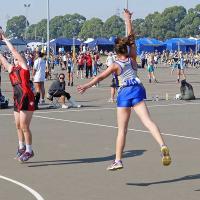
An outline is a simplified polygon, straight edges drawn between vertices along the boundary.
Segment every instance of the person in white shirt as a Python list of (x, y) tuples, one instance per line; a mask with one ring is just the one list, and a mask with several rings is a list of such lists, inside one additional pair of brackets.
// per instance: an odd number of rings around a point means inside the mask
[(62, 57), (63, 64), (62, 67), (63, 70), (67, 68), (67, 57), (65, 53)]
[(106, 60), (106, 66), (108, 67), (112, 64), (113, 64), (115, 60), (113, 55), (112, 52), (109, 52), (108, 56)]
[(44, 85), (45, 77), (46, 63), (44, 59), (43, 58), (43, 53), (39, 52), (37, 54), (37, 58), (34, 62), (33, 71), (33, 81), (35, 86), (36, 92), (36, 100), (35, 105), (36, 103), (36, 109), (38, 109), (38, 104), (40, 100), (40, 93), (42, 98), (41, 100), (41, 104), (44, 104), (45, 102), (44, 98), (45, 96), (45, 89)]
[[(111, 90), (110, 95), (111, 95), (108, 101), (108, 102), (113, 103), (115, 102), (115, 97), (116, 91), (118, 87), (118, 79), (113, 75), (110, 87), (111, 87)], [(106, 60), (106, 64), (107, 68), (115, 62), (115, 57), (114, 57), (112, 52), (109, 52), (108, 56)]]

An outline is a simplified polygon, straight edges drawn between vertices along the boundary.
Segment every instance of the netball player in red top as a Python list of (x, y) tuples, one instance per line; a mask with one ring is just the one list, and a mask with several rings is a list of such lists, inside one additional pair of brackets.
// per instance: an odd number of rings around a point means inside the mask
[(29, 160), (29, 158), (33, 157), (34, 155), (32, 148), (32, 137), (31, 132), (29, 128), (33, 113), (34, 109), (34, 95), (31, 89), (29, 84), (30, 76), (29, 70), (27, 64), (25, 60), (9, 41), (5, 35), (2, 29), (0, 29), (0, 37), (6, 44), (8, 48), (11, 52), (14, 58), (14, 66), (9, 63), (4, 56), (0, 52), (0, 61), (4, 67), (8, 70), (11, 83), (13, 87), (14, 109), (14, 115), (18, 136), (19, 142), (19, 146), (17, 152), (17, 159), (22, 162)]

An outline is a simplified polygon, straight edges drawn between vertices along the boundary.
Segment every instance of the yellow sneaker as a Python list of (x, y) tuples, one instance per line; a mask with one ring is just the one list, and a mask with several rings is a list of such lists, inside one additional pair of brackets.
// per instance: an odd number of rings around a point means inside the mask
[(165, 166), (167, 166), (171, 164), (171, 158), (169, 152), (169, 150), (167, 146), (163, 146), (162, 148), (161, 146), (162, 160), (162, 164)]

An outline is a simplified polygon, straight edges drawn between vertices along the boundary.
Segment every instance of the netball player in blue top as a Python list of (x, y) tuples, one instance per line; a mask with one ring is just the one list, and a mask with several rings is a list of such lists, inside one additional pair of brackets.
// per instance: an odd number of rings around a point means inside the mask
[(125, 146), (126, 136), (132, 107), (143, 123), (147, 128), (160, 146), (162, 155), (162, 163), (166, 166), (171, 164), (171, 158), (169, 154), (169, 150), (167, 146), (166, 146), (160, 133), (160, 131), (156, 124), (152, 120), (148, 110), (144, 101), (146, 94), (145, 89), (137, 76), (136, 50), (134, 34), (131, 21), (132, 14), (129, 10), (125, 9), (124, 12), (124, 17), (128, 32), (128, 37), (122, 38), (117, 38), (115, 42), (115, 49), (117, 56), (117, 60), (111, 65), (103, 72), (88, 83), (81, 85), (77, 86), (79, 93), (83, 93), (98, 82), (104, 79), (113, 73), (117, 76), (119, 81), (119, 85), (117, 101), (117, 112), (118, 130), (118, 134), (116, 142), (116, 155), (115, 159), (110, 166), (108, 166), (107, 170), (115, 170), (123, 168), (122, 160), (122, 154)]

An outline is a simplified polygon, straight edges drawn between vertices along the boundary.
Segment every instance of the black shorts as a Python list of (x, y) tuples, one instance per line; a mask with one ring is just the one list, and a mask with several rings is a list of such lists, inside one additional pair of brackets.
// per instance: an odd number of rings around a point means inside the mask
[(117, 82), (116, 79), (117, 78), (112, 78), (111, 84), (110, 87), (117, 88), (119, 87)]
[(65, 68), (67, 65), (67, 61), (63, 61), (64, 65)]
[(78, 65), (78, 71), (83, 70), (84, 69), (84, 65)]
[(35, 100), (33, 92), (32, 93), (31, 89), (26, 92), (28, 93), (24, 93), (24, 92), (21, 87), (22, 86), (16, 85), (14, 87), (13, 85), (14, 93), (14, 111), (19, 112), (22, 110), (23, 111), (34, 111), (35, 109)]
[(16, 98), (14, 101), (14, 110), (15, 112), (26, 111), (34, 111), (35, 109), (34, 99), (29, 99), (28, 96), (25, 96), (22, 102), (20, 103), (22, 104), (18, 104), (18, 102)]
[(68, 67), (67, 70), (68, 73), (72, 73), (73, 71), (72, 72), (72, 67)]
[[(71, 98), (70, 94), (63, 90), (64, 91), (59, 90), (61, 91), (56, 91), (53, 93), (49, 93), (50, 96), (55, 97), (59, 97), (64, 96), (69, 100)], [(52, 98), (52, 100), (53, 100), (53, 99)]]

